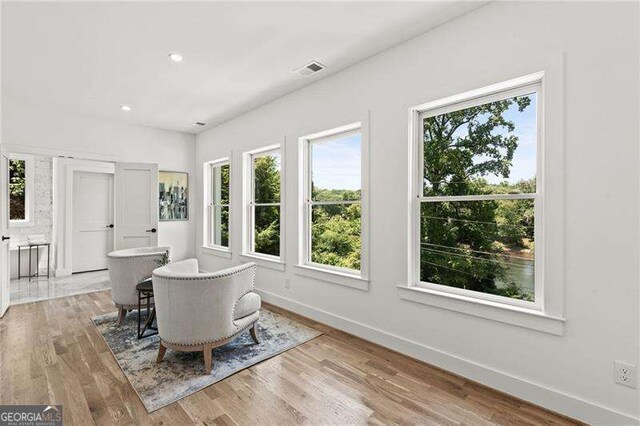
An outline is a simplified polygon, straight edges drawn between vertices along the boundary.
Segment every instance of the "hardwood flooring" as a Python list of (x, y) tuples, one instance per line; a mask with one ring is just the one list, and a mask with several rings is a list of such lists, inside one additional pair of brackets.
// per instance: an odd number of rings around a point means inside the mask
[(0, 323), (0, 404), (63, 404), (64, 425), (117, 424), (205, 424), (209, 425), (286, 424), (463, 424), (472, 425), (505, 424), (529, 425), (538, 424), (578, 424), (573, 421), (347, 334), (271, 306), (272, 310), (291, 316), (326, 334), (243, 371), (171, 405), (148, 414), (89, 318), (114, 310), (108, 290), (87, 294), (12, 306)]

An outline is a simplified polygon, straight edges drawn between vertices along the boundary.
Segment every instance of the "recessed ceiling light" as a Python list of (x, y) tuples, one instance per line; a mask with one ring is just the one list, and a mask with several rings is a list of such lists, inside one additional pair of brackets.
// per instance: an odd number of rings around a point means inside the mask
[(177, 53), (171, 53), (170, 52), (169, 57), (173, 62), (180, 62), (183, 60), (183, 56), (181, 54)]
[(120, 107), (122, 111), (128, 112), (132, 110), (132, 108), (128, 105), (121, 105), (121, 107)]

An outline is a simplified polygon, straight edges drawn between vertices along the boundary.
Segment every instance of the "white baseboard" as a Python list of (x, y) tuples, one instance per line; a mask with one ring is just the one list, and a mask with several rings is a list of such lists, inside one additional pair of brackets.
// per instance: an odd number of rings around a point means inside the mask
[(601, 425), (629, 425), (640, 424), (640, 419), (599, 405), (551, 388), (479, 364), (366, 325), (260, 289), (256, 289), (264, 301), (380, 345), (404, 354), (482, 384), (553, 411), (584, 422)]
[(67, 276), (72, 275), (72, 271), (70, 269), (60, 268), (58, 269), (56, 269), (54, 273), (55, 277)]

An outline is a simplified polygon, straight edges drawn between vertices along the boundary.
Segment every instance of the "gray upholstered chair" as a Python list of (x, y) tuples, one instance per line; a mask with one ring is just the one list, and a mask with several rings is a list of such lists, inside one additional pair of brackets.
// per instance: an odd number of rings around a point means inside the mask
[(179, 351), (204, 351), (205, 374), (210, 374), (212, 366), (212, 350), (231, 341), (239, 334), (248, 329), (255, 343), (259, 343), (257, 325), (261, 303), (261, 297), (254, 292), (255, 263), (249, 263), (212, 273), (200, 273), (196, 258), (172, 263), (153, 271), (153, 283), (158, 329), (161, 341), (157, 361), (162, 362), (167, 348)]
[(117, 326), (122, 325), (128, 311), (138, 307), (138, 297), (136, 289), (136, 285), (143, 280), (151, 277), (153, 270), (161, 266), (164, 258), (170, 254), (170, 246), (162, 246), (160, 247), (150, 247), (126, 249), (111, 252), (107, 256), (107, 263), (109, 272), (112, 298), (115, 305), (119, 310)]

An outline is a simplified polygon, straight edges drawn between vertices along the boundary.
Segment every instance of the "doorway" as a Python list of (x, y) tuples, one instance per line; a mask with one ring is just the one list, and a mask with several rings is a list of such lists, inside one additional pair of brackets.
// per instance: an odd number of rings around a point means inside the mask
[(113, 174), (77, 171), (73, 175), (73, 200), (72, 273), (102, 270), (107, 268), (107, 253), (113, 251), (114, 243), (114, 209)]

